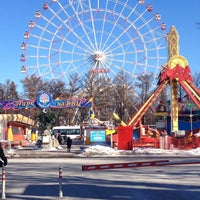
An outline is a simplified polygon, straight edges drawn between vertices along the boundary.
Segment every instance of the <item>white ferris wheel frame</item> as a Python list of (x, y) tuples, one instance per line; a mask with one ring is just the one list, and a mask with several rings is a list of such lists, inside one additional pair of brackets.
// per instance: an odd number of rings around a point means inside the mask
[(161, 22), (160, 14), (154, 12), (152, 5), (148, 4), (143, 0), (106, 0), (102, 1), (98, 0), (53, 0), (48, 3), (44, 3), (41, 10), (35, 12), (35, 16), (33, 20), (29, 22), (29, 30), (24, 33), (25, 41), (21, 46), (23, 51), (20, 59), (23, 63), (22, 70), (27, 75), (34, 74), (41, 77), (45, 80), (61, 80), (68, 83), (70, 74), (78, 73), (81, 76), (88, 74), (107, 77), (111, 80), (121, 71), (131, 77), (133, 81), (139, 76), (145, 74), (151, 74), (156, 79), (160, 71), (162, 64), (167, 61), (166, 25)]

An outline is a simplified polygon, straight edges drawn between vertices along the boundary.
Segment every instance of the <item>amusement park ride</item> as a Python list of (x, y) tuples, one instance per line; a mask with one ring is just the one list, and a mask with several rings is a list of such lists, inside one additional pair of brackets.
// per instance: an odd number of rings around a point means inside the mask
[[(173, 25), (168, 35), (168, 42), (169, 60), (166, 66), (165, 65), (160, 73), (157, 87), (150, 97), (147, 100), (138, 110), (127, 124), (121, 121), (121, 127), (118, 127), (118, 141), (116, 140), (118, 144), (118, 148), (122, 149), (127, 148), (131, 148), (129, 144), (132, 144), (132, 139), (131, 137), (132, 133), (136, 127), (141, 127), (141, 120), (144, 115), (149, 109), (161, 93), (166, 87), (168, 85), (170, 85), (171, 103), (171, 115), (172, 133), (177, 133), (179, 130), (179, 111), (178, 92), (178, 88), (179, 84), (185, 90), (187, 94), (191, 99), (200, 111), (200, 90), (194, 85), (189, 65), (187, 59), (180, 55), (179, 54), (179, 45), (178, 47), (179, 39), (178, 34), (175, 27)], [(157, 139), (155, 138), (150, 138), (149, 136), (145, 135), (142, 136), (140, 131), (140, 138), (137, 140), (140, 140), (136, 146), (147, 146), (153, 144), (154, 148), (155, 147), (160, 145), (156, 145)], [(183, 138), (184, 141), (182, 143), (184, 147), (191, 141), (190, 147), (200, 146), (200, 140), (199, 140), (193, 136), (192, 129), (191, 132), (187, 137)], [(170, 143), (174, 145), (172, 146), (176, 146), (181, 142), (177, 140), (174, 142), (176, 138), (175, 137), (176, 134), (172, 135), (171, 133)], [(128, 138), (125, 137), (125, 141), (121, 145), (122, 139), (119, 140), (119, 135), (121, 139), (126, 133), (130, 133), (130, 137)], [(114, 116), (118, 121), (119, 119), (115, 113)], [(133, 128), (127, 128), (131, 126)], [(137, 142), (135, 140), (135, 145)], [(133, 145), (134, 147), (134, 140)]]
[(159, 78), (158, 85), (154, 92), (149, 98), (141, 107), (133, 117), (128, 123), (128, 125), (136, 126), (140, 121), (142, 117), (151, 106), (154, 102), (158, 96), (165, 88), (168, 84), (170, 85), (171, 97), (171, 106), (172, 122), (173, 132), (178, 131), (178, 84), (180, 84), (183, 88), (199, 109), (200, 109), (200, 93), (199, 89), (194, 86), (192, 77), (188, 62), (183, 56), (179, 55), (178, 48), (178, 34), (175, 28), (176, 27), (172, 27), (169, 34), (168, 38), (169, 44), (169, 59), (168, 63), (161, 72)]

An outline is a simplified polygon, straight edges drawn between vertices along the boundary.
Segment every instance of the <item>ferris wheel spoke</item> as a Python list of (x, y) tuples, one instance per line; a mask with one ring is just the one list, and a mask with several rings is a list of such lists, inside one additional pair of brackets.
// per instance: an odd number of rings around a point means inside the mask
[[(73, 62), (73, 67), (74, 71), (78, 72), (77, 73), (82, 75), (83, 76), (87, 74), (88, 74), (88, 68), (87, 70), (86, 66), (90, 66), (91, 64), (89, 60), (87, 59), (82, 59), (82, 62), (80, 59), (81, 63), (80, 61), (75, 67)], [(93, 67), (95, 67), (94, 65)]]
[(149, 49), (153, 46), (156, 48), (157, 45), (160, 45), (160, 42), (162, 42), (159, 38), (155, 39), (157, 38), (150, 38), (150, 36), (142, 36), (145, 38), (146, 42), (146, 46), (150, 47), (149, 48)]
[[(66, 27), (68, 31), (72, 34), (85, 45), (85, 48), (86, 46), (89, 50), (91, 47), (75, 32), (67, 23), (63, 23), (63, 20), (62, 19), (55, 11), (51, 10), (51, 11), (54, 15), (55, 17), (56, 15), (57, 19), (59, 19), (62, 25), (62, 26)], [(78, 15), (74, 9), (75, 14), (75, 15), (77, 18), (81, 26), (82, 23)], [(59, 4), (62, 8), (62, 10), (64, 10), (63, 6), (60, 4)], [(58, 30), (62, 30), (61, 27), (58, 27)], [(64, 13), (68, 16), (69, 16), (66, 11)], [(74, 8), (72, 5), (73, 10)], [(88, 33), (86, 32), (85, 32), (86, 34)], [(72, 3), (70, 4), (73, 5)], [(63, 39), (65, 40), (64, 37)], [(88, 38), (89, 40), (89, 37)]]
[[(43, 28), (43, 27), (36, 24), (36, 27), (42, 30), (43, 34), (45, 32), (50, 34), (51, 36), (52, 34), (53, 39), (50, 41), (53, 43), (57, 43), (59, 41), (63, 41), (63, 37), (64, 38), (62, 34), (63, 33), (60, 31), (60, 27), (53, 22), (52, 19), (49, 19), (47, 18), (43, 15), (41, 15), (41, 17), (45, 22), (46, 20), (47, 25)], [(50, 31), (47, 29), (49, 25), (50, 25), (60, 32), (61, 34), (62, 35), (58, 35), (57, 32), (54, 32)], [(55, 13), (49, 6), (49, 11), (54, 15)], [(61, 20), (60, 17), (59, 19)], [(42, 38), (42, 33), (41, 36)]]
[(126, 54), (129, 48), (133, 49), (132, 53), (135, 53), (133, 54), (137, 53), (136, 47), (134, 46), (133, 41), (131, 37), (128, 37), (131, 39), (128, 41), (124, 41), (122, 44), (122, 42), (118, 45), (114, 46), (108, 50), (110, 50), (110, 51), (114, 52), (120, 49), (121, 47), (121, 49), (126, 47), (126, 49), (122, 52), (118, 53), (121, 54), (119, 53), (123, 54), (122, 53), (124, 54), (126, 51)]
[(93, 31), (94, 41), (95, 46), (96, 48), (94, 49), (98, 50), (98, 47), (96, 37), (96, 33), (94, 24), (94, 20), (93, 11), (91, 7), (91, 1), (89, 0), (89, 7), (90, 11), (91, 23)]
[[(129, 13), (127, 17), (125, 19), (123, 15), (124, 10), (126, 7), (128, 2), (125, 2), (125, 3), (121, 11), (118, 15), (118, 17), (115, 23), (117, 24), (121, 18), (122, 18), (127, 21), (128, 17), (132, 14), (137, 6), (137, 5), (133, 8), (129, 9)], [(114, 26), (113, 25), (113, 29), (112, 32), (114, 30)], [(125, 28), (124, 29), (125, 31)]]
[[(79, 45), (77, 45), (77, 47), (83, 50), (83, 49), (87, 49), (91, 50), (90, 46), (88, 45), (90, 44), (86, 44), (86, 43), (77, 33), (73, 31), (72, 33), (77, 39), (79, 41), (85, 46), (85, 48)], [(74, 44), (70, 42), (70, 40), (63, 39), (65, 40), (63, 41), (67, 41), (65, 42), (69, 43), (73, 45)]]
[(113, 68), (111, 70), (111, 74), (112, 72), (115, 76), (116, 78), (118, 75), (118, 73), (122, 71), (129, 75), (129, 76), (133, 78), (133, 73), (132, 72), (124, 71), (122, 67), (121, 69), (121, 66), (118, 64), (114, 63)]
[(137, 2), (134, 7), (131, 7), (129, 14), (127, 16), (128, 19), (131, 18), (132, 15), (134, 14), (136, 17), (138, 14), (138, 12), (136, 10), (137, 8), (140, 4)]
[[(41, 17), (45, 22), (46, 20), (47, 25), (46, 23), (46, 27), (50, 25), (56, 29), (57, 31), (58, 26), (50, 19), (49, 19), (43, 15), (41, 15)], [(38, 26), (37, 22), (35, 25)], [(50, 10), (51, 12), (51, 9)]]
[(41, 30), (42, 34), (46, 34), (44, 33), (48, 34), (47, 33), (52, 36), (55, 34), (54, 32), (50, 31), (44, 27), (37, 25), (35, 25), (35, 28), (37, 28)]
[[(114, 23), (110, 32), (105, 42), (103, 48), (102, 46), (102, 50), (106, 48), (105, 47), (107, 44), (109, 40), (109, 39), (113, 33), (113, 32), (116, 27), (115, 26), (119, 21), (122, 17), (123, 19), (123, 15), (122, 14), (125, 8), (126, 4), (125, 4), (122, 9), (120, 13), (119, 13), (117, 18)], [(115, 5), (116, 7), (117, 5), (117, 1)]]
[(146, 19), (144, 18), (142, 18), (147, 11), (146, 8), (143, 12), (139, 13), (136, 11), (134, 11), (135, 16), (137, 16), (135, 19), (135, 21), (134, 19), (132, 23), (138, 28), (135, 24), (137, 24), (135, 23), (142, 19)]
[(46, 42), (51, 43), (51, 40), (50, 40), (46, 38), (44, 38), (40, 36), (33, 34), (31, 34), (32, 37), (36, 39), (45, 41)]
[[(50, 31), (48, 27), (48, 30), (47, 27), (51, 25), (51, 26), (57, 30), (58, 28), (58, 26), (53, 22), (51, 22), (53, 21), (47, 18), (43, 15), (41, 15), (40, 18), (42, 20), (47, 23), (45, 24), (47, 25), (43, 26), (39, 25), (38, 23), (34, 23), (34, 24), (33, 28), (37, 28), (42, 30), (46, 30), (46, 32), (51, 33), (49, 34), (54, 35), (54, 32)], [(51, 12), (51, 9), (50, 10)]]
[[(153, 42), (163, 40), (163, 37), (159, 36), (160, 37), (156, 36), (156, 29), (157, 31), (159, 27), (156, 27), (153, 32), (150, 28), (149, 31), (143, 33), (142, 36), (144, 38), (146, 38), (146, 42), (148, 45), (149, 42)], [(152, 39), (152, 35), (153, 33), (153, 37)]]
[(137, 28), (137, 31), (139, 31), (143, 28), (144, 28), (148, 27), (150, 31), (151, 30), (152, 30), (150, 26), (149, 28), (149, 23), (155, 19), (152, 18), (148, 21), (143, 20), (143, 24)]
[[(83, 24), (79, 16), (77, 11), (75, 9), (72, 2), (70, 2), (71, 6), (74, 11), (74, 13), (79, 23), (87, 38), (89, 42), (89, 43), (93, 49), (94, 51), (95, 49), (94, 44), (92, 42)], [(93, 29), (94, 31), (94, 28)]]
[[(43, 46), (30, 45), (30, 47), (35, 48), (39, 48), (37, 49), (48, 51), (49, 49), (49, 47)], [(52, 50), (54, 50), (53, 48)]]
[(131, 25), (130, 23), (126, 29), (127, 30), (123, 32), (122, 32), (109, 44), (104, 50), (104, 52), (108, 49), (115, 43), (119, 40), (120, 40), (121, 37), (125, 34), (126, 34), (126, 31), (127, 31), (132, 27), (132, 23)]
[(101, 32), (100, 35), (99, 50), (102, 51), (102, 42), (103, 44), (102, 40), (103, 42), (103, 37), (105, 29), (105, 25), (106, 19), (105, 21), (106, 17), (106, 12), (108, 5), (108, 1), (106, 0), (105, 8), (103, 13), (102, 26)]

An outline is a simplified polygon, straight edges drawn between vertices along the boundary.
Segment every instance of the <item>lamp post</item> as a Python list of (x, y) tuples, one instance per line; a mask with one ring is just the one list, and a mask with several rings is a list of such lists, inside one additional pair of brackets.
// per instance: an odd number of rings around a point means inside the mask
[(193, 117), (192, 112), (192, 108), (190, 108), (190, 128), (192, 133), (193, 131), (193, 127), (192, 122), (193, 124), (192, 117)]

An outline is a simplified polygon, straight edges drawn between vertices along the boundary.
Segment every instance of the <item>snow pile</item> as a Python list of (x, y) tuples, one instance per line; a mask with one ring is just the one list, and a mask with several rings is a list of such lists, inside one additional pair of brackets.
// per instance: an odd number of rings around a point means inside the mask
[(88, 148), (84, 149), (83, 153), (81, 154), (84, 156), (92, 156), (107, 155), (119, 155), (119, 152), (116, 150), (112, 148), (105, 146), (97, 145), (93, 145), (95, 146), (89, 146)]
[(154, 155), (158, 155), (175, 156), (193, 156), (200, 155), (200, 148), (195, 149), (187, 150), (171, 149), (173, 150), (161, 149), (145, 148), (138, 148), (134, 150), (133, 151), (135, 155), (139, 154)]
[(165, 156), (199, 156), (200, 154), (200, 148), (193, 149), (189, 150), (182, 150), (174, 149), (170, 150), (151, 148), (136, 148), (132, 150), (134, 151), (128, 150), (130, 151), (122, 150), (116, 150), (110, 147), (98, 145), (93, 145), (95, 146), (90, 146), (84, 150), (81, 154), (81, 156), (109, 156), (128, 155), (136, 155), (134, 156), (140, 155)]

